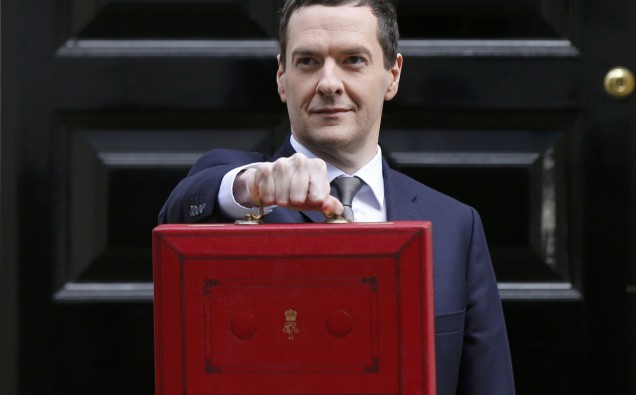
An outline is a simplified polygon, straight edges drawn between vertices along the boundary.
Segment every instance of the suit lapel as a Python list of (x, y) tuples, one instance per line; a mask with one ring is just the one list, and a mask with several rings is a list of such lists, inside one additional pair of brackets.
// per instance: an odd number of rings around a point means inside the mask
[(293, 148), (290, 141), (290, 136), (289, 134), (280, 148), (270, 159), (272, 162), (280, 158), (285, 157), (289, 157), (295, 154), (296, 152)]
[(417, 208), (418, 204), (418, 195), (414, 191), (413, 185), (409, 185), (406, 181), (411, 179), (395, 176), (396, 172), (389, 168), (387, 163), (383, 160), (383, 172), (387, 213), (387, 221), (404, 220), (420, 220), (424, 219), (424, 214), (422, 210)]

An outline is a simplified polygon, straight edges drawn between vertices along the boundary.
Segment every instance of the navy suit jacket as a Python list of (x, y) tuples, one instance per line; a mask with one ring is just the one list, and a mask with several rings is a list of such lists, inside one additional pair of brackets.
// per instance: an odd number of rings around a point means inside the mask
[[(506, 330), (497, 286), (480, 218), (474, 209), (434, 190), (392, 169), (384, 161), (383, 170), (388, 220), (427, 220), (432, 222), (433, 230), (434, 279), (437, 389), (437, 395), (467, 394), (492, 395), (514, 395), (513, 377)], [(288, 140), (271, 159), (261, 154), (229, 150), (214, 150), (207, 153), (194, 164), (187, 177), (178, 184), (159, 214), (159, 223), (230, 222), (220, 212), (216, 201), (221, 180), (228, 171), (245, 164), (268, 161), (290, 156), (295, 153)], [(324, 222), (324, 216), (318, 212), (302, 212), (280, 208), (276, 208), (263, 218), (265, 223)]]

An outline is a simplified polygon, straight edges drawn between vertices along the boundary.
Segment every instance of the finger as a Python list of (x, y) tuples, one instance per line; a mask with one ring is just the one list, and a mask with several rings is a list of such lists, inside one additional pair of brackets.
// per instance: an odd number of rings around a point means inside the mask
[(291, 180), (290, 191), (290, 205), (297, 207), (313, 204), (308, 200), (308, 195), (310, 192), (310, 175), (306, 170), (296, 172)]
[(293, 173), (293, 163), (287, 158), (282, 158), (274, 162), (273, 167), (273, 175), (272, 173), (274, 192), (275, 204), (279, 206), (285, 207), (289, 205), (289, 201), (290, 179)]
[(311, 167), (307, 165), (311, 162), (304, 156), (293, 156), (294, 167), (294, 171), (290, 180), (290, 185), (289, 194), (290, 204), (295, 207), (302, 207), (308, 204), (308, 195), (310, 192), (311, 187), (310, 183), (311, 177)]
[(342, 215), (344, 208), (342, 204), (338, 199), (333, 196), (329, 195), (322, 205), (321, 210), (326, 217), (331, 217), (335, 215)]
[(265, 163), (258, 166), (256, 170), (252, 192), (252, 197), (257, 203), (260, 199), (264, 205), (275, 205), (275, 186), (273, 176), (273, 164), (269, 163)]
[(309, 204), (321, 206), (330, 195), (331, 189), (327, 175), (327, 168), (324, 161), (317, 159), (310, 163), (308, 171), (310, 178), (308, 183), (309, 187), (307, 198)]

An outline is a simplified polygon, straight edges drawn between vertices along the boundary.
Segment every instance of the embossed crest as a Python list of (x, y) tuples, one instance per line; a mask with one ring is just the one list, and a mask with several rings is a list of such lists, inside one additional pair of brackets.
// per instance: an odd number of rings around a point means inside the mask
[(294, 340), (294, 334), (301, 332), (297, 326), (296, 318), (298, 313), (294, 310), (290, 308), (284, 312), (285, 317), (286, 321), (283, 328), (283, 332), (287, 334), (289, 340)]

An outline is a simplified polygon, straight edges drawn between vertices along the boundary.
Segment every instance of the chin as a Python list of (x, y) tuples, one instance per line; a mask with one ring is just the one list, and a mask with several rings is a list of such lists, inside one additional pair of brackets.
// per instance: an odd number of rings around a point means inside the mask
[(324, 150), (341, 148), (349, 145), (355, 141), (356, 134), (354, 129), (352, 131), (350, 126), (339, 124), (341, 125), (322, 125), (318, 126), (310, 125), (303, 129), (303, 133), (296, 133), (295, 136), (300, 142), (308, 148), (314, 147), (318, 149)]
[(324, 133), (326, 134), (321, 134), (312, 138), (312, 142), (316, 145), (320, 147), (327, 148), (335, 148), (345, 146), (352, 142), (351, 141), (350, 137), (341, 133)]

